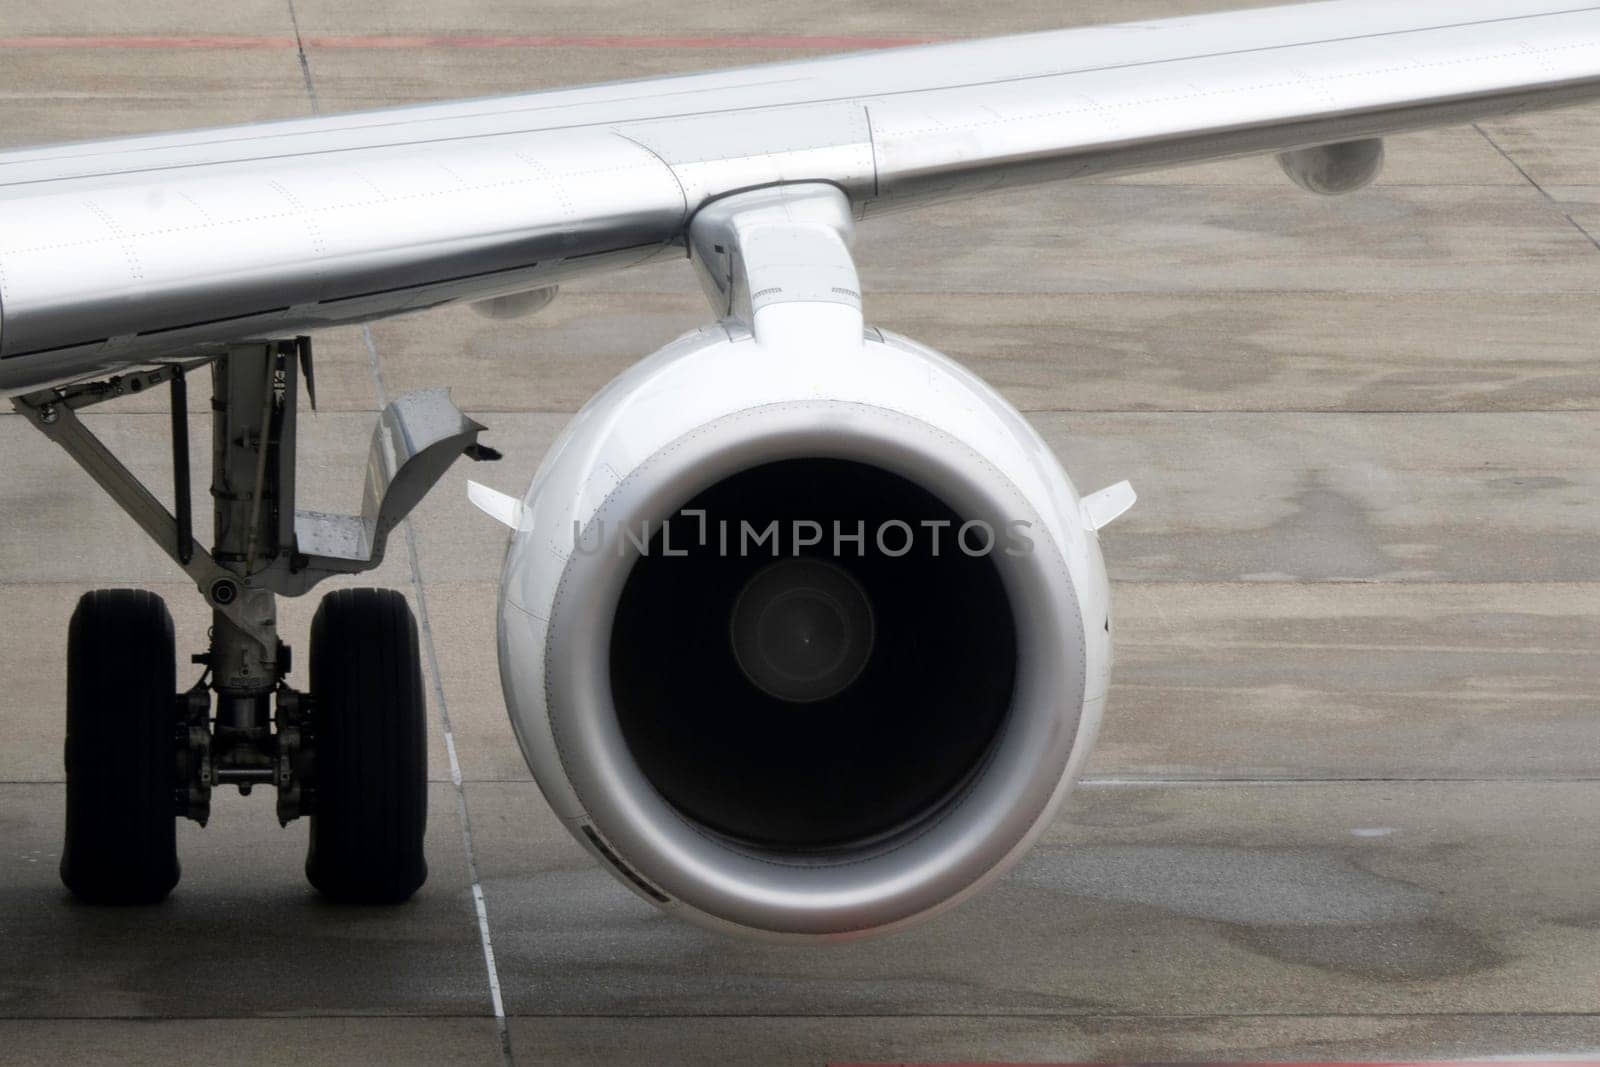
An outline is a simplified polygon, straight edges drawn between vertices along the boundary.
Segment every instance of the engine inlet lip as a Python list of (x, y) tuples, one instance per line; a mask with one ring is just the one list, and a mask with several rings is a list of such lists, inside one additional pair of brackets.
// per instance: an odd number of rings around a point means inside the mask
[[(990, 753), (959, 796), (894, 838), (825, 857), (765, 853), (740, 846), (690, 823), (653, 788), (631, 755), (611, 701), (609, 656), (601, 654), (633, 559), (613, 553), (573, 554), (567, 560), (551, 615), (544, 673), (550, 722), (561, 762), (580, 804), (622, 857), (665, 892), (695, 909), (768, 936), (792, 938), (894, 928), (962, 898), (1024, 847), (1063, 788), (1085, 689), (1085, 638), (1072, 580), (1054, 537), (1043, 536), (1029, 554), (995, 557), (1018, 626), (1018, 672), (1013, 707)], [(830, 458), (866, 463), (935, 489), (958, 514), (978, 518), (1034, 520), (1041, 534), (1050, 529), (1021, 490), (971, 446), (923, 421), (886, 408), (849, 401), (812, 400), (763, 405), (734, 413), (685, 435), (650, 457), (612, 490), (592, 519), (619, 529), (639, 519), (670, 515), (710, 484), (762, 463), (795, 458)]]

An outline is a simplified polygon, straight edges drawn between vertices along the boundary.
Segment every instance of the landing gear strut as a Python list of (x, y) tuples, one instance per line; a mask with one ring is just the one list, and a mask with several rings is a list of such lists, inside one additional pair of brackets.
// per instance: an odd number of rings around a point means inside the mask
[[(460, 414), (441, 389), (409, 394), (387, 406), (373, 435), (361, 516), (294, 511), (297, 390), (303, 373), (311, 393), (309, 339), (235, 346), (222, 355), (171, 363), (98, 382), (46, 390), (12, 401), (31, 423), (62, 446), (191, 577), (213, 612), (209, 649), (192, 657), (206, 672), (187, 692), (176, 692), (174, 625), (161, 598), (144, 591), (106, 590), (85, 594), (74, 613), (69, 634), (66, 762), (67, 814), (61, 878), (77, 897), (91, 903), (154, 903), (179, 881), (175, 819), (208, 820), (213, 788), (230, 785), (247, 795), (258, 785), (275, 788), (279, 821), (311, 817), (307, 878), (328, 898), (345, 903), (386, 904), (407, 900), (425, 881), (426, 764), (425, 709), (416, 624), (404, 597), (390, 590), (346, 589), (325, 596), (312, 625), (309, 693), (288, 686), (292, 655), (277, 633), (276, 595), (303, 595), (327, 576), (360, 573), (380, 564), (388, 535), (458, 456), (499, 458), (476, 440), (483, 427)], [(75, 415), (81, 407), (164, 384), (171, 386), (175, 510), (170, 513)], [(212, 376), (214, 545), (209, 552), (195, 543), (190, 514), (186, 380), (209, 362)]]

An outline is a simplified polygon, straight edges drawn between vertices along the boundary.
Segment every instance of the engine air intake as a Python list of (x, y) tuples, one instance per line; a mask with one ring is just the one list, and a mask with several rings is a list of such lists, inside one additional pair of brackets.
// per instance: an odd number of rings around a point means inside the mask
[[(717, 833), (767, 848), (806, 851), (860, 843), (906, 828), (936, 809), (978, 769), (1010, 709), (1016, 665), (1016, 634), (1004, 585), (989, 552), (968, 555), (955, 541), (964, 520), (929, 491), (895, 474), (862, 463), (835, 459), (792, 459), (744, 470), (699, 493), (634, 563), (618, 605), (610, 643), (612, 696), (627, 745), (643, 774), (681, 814)], [(749, 533), (771, 535), (757, 546)]]

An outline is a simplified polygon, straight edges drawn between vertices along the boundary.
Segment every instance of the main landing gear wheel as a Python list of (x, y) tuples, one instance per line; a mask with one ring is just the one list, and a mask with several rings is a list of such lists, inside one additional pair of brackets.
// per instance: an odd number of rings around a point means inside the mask
[(425, 707), (416, 624), (404, 596), (389, 590), (361, 589), (335, 592), (324, 598), (312, 623), (310, 653), (311, 725), (315, 746), (317, 788), (306, 869), (309, 880), (328, 900), (351, 904), (397, 904), (409, 899), (427, 878), (423, 846), (427, 807)]
[[(409, 393), (386, 404), (374, 430), (359, 515), (306, 512), (294, 507), (300, 381), (315, 408), (310, 338), (248, 341), (92, 381), (49, 387), (10, 400), (27, 422), (60, 446), (186, 574), (212, 613), (206, 650), (191, 658), (206, 669), (194, 686), (176, 694), (173, 625), (161, 600), (145, 592), (100, 592), (85, 596), (72, 620), (69, 660), (67, 770), (68, 811), (61, 874), (69, 889), (85, 900), (110, 903), (159, 902), (178, 881), (174, 823), (178, 816), (206, 826), (217, 788), (273, 791), (280, 825), (311, 817), (307, 876), (332, 901), (389, 905), (408, 900), (425, 881), (426, 760), (423, 692), (416, 623), (400, 595), (372, 589), (327, 596), (314, 619), (308, 694), (288, 684), (293, 660), (278, 630), (277, 598), (304, 595), (327, 578), (362, 573), (380, 565), (387, 537), (461, 455), (487, 461), (499, 455), (477, 441), (485, 427), (461, 414), (442, 389)], [(79, 418), (80, 409), (164, 384), (171, 386), (173, 509), (169, 510)], [(209, 366), (212, 451), (210, 505), (215, 541), (208, 549), (194, 535), (187, 381)]]
[(179, 880), (174, 799), (175, 646), (173, 622), (162, 598), (143, 590), (98, 590), (82, 596), (71, 619), (67, 654), (66, 829), (60, 872), (63, 882), (82, 901), (98, 904), (152, 904), (165, 898)]

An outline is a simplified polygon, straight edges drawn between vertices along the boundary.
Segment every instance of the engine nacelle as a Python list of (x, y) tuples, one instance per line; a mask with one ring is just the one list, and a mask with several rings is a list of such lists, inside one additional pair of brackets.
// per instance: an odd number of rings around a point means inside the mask
[(719, 325), (687, 335), (619, 376), (574, 418), (544, 461), (518, 511), (500, 599), (499, 652), (504, 689), (519, 742), (549, 802), (574, 835), (640, 895), (673, 912), (727, 930), (789, 939), (853, 937), (896, 928), (952, 905), (1011, 864), (1046, 825), (1093, 741), (1108, 682), (1111, 630), (1104, 564), (1074, 488), (1040, 437), (1011, 406), (965, 368), (907, 339), (870, 330), (865, 344), (783, 351)]

